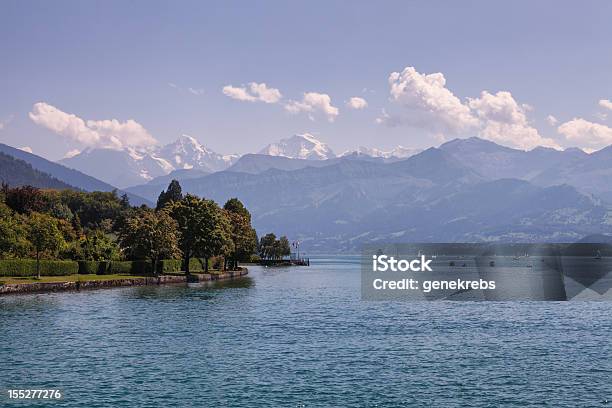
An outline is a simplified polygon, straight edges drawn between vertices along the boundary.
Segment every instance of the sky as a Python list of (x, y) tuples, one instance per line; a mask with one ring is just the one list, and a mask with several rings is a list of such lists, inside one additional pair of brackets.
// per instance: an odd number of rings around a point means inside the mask
[(429, 147), (457, 137), (479, 136), (512, 147), (530, 149), (539, 146), (559, 148), (575, 146), (591, 151), (612, 143), (612, 1), (570, 2), (540, 1), (487, 2), (331, 1), (178, 2), (132, 1), (4, 1), (0, 4), (0, 142), (29, 149), (54, 161), (87, 148), (144, 148), (173, 141), (182, 134), (189, 134), (211, 149), (223, 154), (257, 152), (270, 143), (294, 134), (311, 133), (339, 153), (362, 146), (391, 150), (394, 146)]

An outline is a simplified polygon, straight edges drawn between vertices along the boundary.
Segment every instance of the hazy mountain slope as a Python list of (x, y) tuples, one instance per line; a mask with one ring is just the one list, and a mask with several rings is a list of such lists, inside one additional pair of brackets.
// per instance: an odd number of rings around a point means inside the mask
[[(111, 191), (117, 189), (109, 184), (76, 170), (68, 168), (60, 164), (52, 162), (41, 157), (12, 147), (4, 144), (0, 144), (0, 151), (11, 156), (24, 161), (40, 172), (46, 173), (68, 185), (87, 191)], [(134, 205), (139, 205), (144, 204), (151, 205), (152, 203), (142, 197), (129, 193), (130, 202)], [(124, 193), (120, 189), (119, 194)]]
[(65, 183), (47, 174), (34, 169), (30, 164), (22, 160), (17, 159), (9, 155), (0, 152), (0, 182), (5, 183), (12, 187), (28, 185), (40, 188), (51, 189), (70, 189), (77, 190), (76, 188)]
[(225, 169), (235, 162), (239, 156), (233, 155), (221, 155), (210, 150), (201, 145), (194, 137), (183, 135), (175, 141), (160, 147), (153, 147), (143, 150), (126, 149), (122, 150), (106, 149), (94, 149), (86, 150), (75, 156), (59, 161), (66, 166), (80, 170), (104, 181), (122, 188), (146, 183), (158, 177), (167, 175), (176, 170), (198, 170), (208, 172), (212, 172)]
[(540, 147), (529, 151), (514, 149), (498, 145), (490, 141), (473, 137), (466, 139), (456, 139), (441, 145), (440, 149), (452, 155), (458, 160), (478, 173), (492, 180), (504, 178), (515, 178), (529, 180), (533, 179), (546, 170), (559, 165), (589, 156), (584, 152), (578, 149), (569, 149), (565, 151), (558, 151), (554, 149)]
[(612, 145), (606, 148), (565, 163), (561, 163), (543, 172), (534, 178), (533, 182), (539, 185), (548, 186), (562, 184), (568, 184), (574, 186), (581, 191), (594, 194), (603, 199), (612, 202), (612, 158)]
[(138, 184), (159, 176), (167, 174), (158, 163), (149, 156), (133, 154), (124, 150), (102, 149), (94, 149), (92, 150), (87, 150), (73, 157), (61, 160), (60, 163), (72, 168), (74, 168), (91, 175), (108, 183), (123, 188), (131, 185)]
[(181, 181), (189, 179), (201, 178), (211, 173), (201, 170), (191, 169), (181, 169), (179, 170), (175, 170), (170, 173), (166, 175), (157, 177), (151, 180), (147, 184), (149, 185), (162, 186), (166, 187), (171, 181), (175, 179)]
[(225, 171), (212, 174), (202, 178), (186, 180), (182, 183), (183, 191), (214, 199), (221, 204), (231, 197), (239, 197), (253, 214), (253, 221), (260, 234), (272, 231), (303, 239), (306, 250), (356, 250), (361, 243), (393, 240), (404, 241), (458, 241), (507, 240), (511, 241), (564, 240), (570, 241), (585, 235), (600, 232), (610, 223), (607, 206), (569, 186), (539, 187), (525, 181), (508, 179), (489, 181), (442, 149), (429, 149), (404, 161), (389, 163), (354, 160), (341, 160), (332, 165), (287, 171), (270, 169), (259, 174), (251, 174)]

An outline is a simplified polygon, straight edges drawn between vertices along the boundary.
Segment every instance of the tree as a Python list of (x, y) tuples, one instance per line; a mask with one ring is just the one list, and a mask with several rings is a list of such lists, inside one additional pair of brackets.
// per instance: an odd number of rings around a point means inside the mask
[(205, 219), (207, 215), (207, 210), (205, 202), (197, 197), (189, 194), (181, 200), (174, 202), (170, 207), (170, 216), (178, 223), (179, 238), (178, 245), (183, 255), (186, 274), (190, 274), (189, 264), (191, 257), (195, 256), (202, 240), (207, 231)]
[(30, 214), (28, 219), (27, 234), (28, 239), (34, 248), (36, 256), (36, 265), (37, 277), (40, 278), (40, 257), (44, 252), (48, 252), (52, 255), (54, 255), (67, 244), (66, 243), (58, 227), (57, 220), (48, 215), (34, 212)]
[(152, 261), (154, 274), (157, 270), (158, 261), (162, 259), (176, 259), (181, 257), (181, 253), (178, 247), (179, 235), (176, 221), (165, 211), (161, 211), (156, 213), (150, 210), (146, 210), (132, 217), (127, 219), (119, 233), (119, 240), (120, 244), (127, 256), (131, 259), (148, 259)]
[(259, 247), (259, 251), (261, 258), (266, 259), (273, 259), (275, 255), (275, 250), (274, 246), (276, 241), (276, 235), (273, 233), (268, 233), (260, 239)]
[(33, 211), (39, 212), (42, 211), (45, 206), (43, 195), (39, 189), (28, 185), (15, 188), (9, 188), (8, 185), (3, 185), (3, 192), (6, 204), (12, 209), (18, 213), (23, 214), (29, 213)]
[(117, 244), (109, 235), (104, 233), (102, 230), (97, 229), (88, 231), (84, 238), (80, 243), (82, 259), (95, 261), (116, 260), (120, 258), (120, 250)]
[(13, 215), (11, 210), (4, 203), (0, 201), (0, 258), (13, 257), (20, 257), (26, 254), (30, 245), (26, 238), (26, 233), (24, 223), (21, 216), (17, 215)]
[(213, 204), (212, 208), (211, 229), (209, 234), (202, 242), (201, 254), (205, 260), (205, 271), (208, 272), (208, 261), (212, 256), (220, 255), (224, 257), (223, 268), (225, 267), (227, 257), (235, 251), (235, 246), (231, 236), (232, 232), (232, 227), (227, 212), (218, 207), (218, 206), (214, 201), (206, 200)]
[(291, 253), (291, 249), (289, 241), (287, 237), (286, 236), (282, 236), (279, 240), (277, 257), (281, 258), (285, 256), (289, 256)]
[(250, 255), (255, 253), (257, 245), (257, 236), (255, 231), (251, 225), (251, 215), (241, 202), (236, 198), (232, 198), (225, 203), (224, 207), (231, 226), (231, 230), (230, 235), (234, 245), (234, 251), (229, 254), (232, 269), (237, 268), (239, 261), (246, 261), (250, 260)]
[(157, 203), (156, 210), (160, 210), (169, 204), (182, 200), (183, 196), (182, 193), (182, 189), (179, 182), (177, 180), (173, 179), (169, 185), (166, 191), (162, 191), (159, 196)]

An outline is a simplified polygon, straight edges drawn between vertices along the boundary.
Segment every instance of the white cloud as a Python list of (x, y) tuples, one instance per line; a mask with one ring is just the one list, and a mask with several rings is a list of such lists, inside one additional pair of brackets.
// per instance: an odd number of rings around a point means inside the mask
[(612, 110), (612, 101), (604, 99), (600, 99), (598, 105), (599, 103), (599, 106), (609, 110)]
[(282, 95), (278, 89), (274, 88), (270, 88), (264, 83), (250, 82), (247, 87), (236, 87), (229, 85), (223, 87), (223, 93), (228, 97), (242, 101), (254, 102), (259, 101), (267, 103), (277, 103), (282, 97)]
[(314, 121), (314, 114), (321, 113), (326, 117), (328, 121), (333, 122), (339, 114), (339, 109), (332, 105), (330, 95), (313, 92), (308, 92), (303, 95), (302, 101), (290, 101), (285, 105), (285, 109), (289, 112), (295, 114), (302, 112), (308, 113), (310, 119)]
[(78, 149), (72, 149), (65, 153), (64, 157), (63, 157), (64, 159), (69, 158), (75, 157), (76, 156), (82, 152)]
[(446, 86), (446, 79), (442, 73), (423, 74), (416, 71), (415, 67), (407, 67), (401, 72), (392, 72), (388, 80), (390, 87), (390, 99), (394, 104), (394, 112), (383, 111), (382, 115), (377, 119), (378, 123), (394, 126), (403, 124), (424, 129), (430, 132), (437, 138), (443, 140), (451, 135), (461, 136), (477, 134), (481, 137), (502, 144), (523, 149), (528, 149), (539, 146), (559, 147), (554, 140), (542, 137), (537, 130), (528, 122), (527, 113), (534, 109), (530, 105), (517, 103), (510, 92), (503, 91), (493, 94), (486, 91), (481, 92), (481, 96), (463, 101), (451, 92)]
[(347, 106), (352, 109), (357, 109), (357, 110), (366, 108), (368, 105), (367, 101), (363, 98), (359, 97), (351, 97), (347, 103)]
[(548, 115), (546, 119), (550, 126), (556, 126), (558, 122), (558, 120), (555, 116), (551, 115)]
[(157, 144), (157, 140), (141, 125), (132, 119), (122, 122), (116, 119), (104, 120), (84, 120), (75, 115), (64, 112), (55, 107), (44, 102), (35, 103), (32, 110), (29, 114), (30, 119), (38, 125), (46, 128), (57, 134), (87, 147), (96, 147), (120, 149), (130, 147), (144, 147)]
[(552, 139), (542, 137), (536, 129), (530, 125), (526, 115), (526, 110), (529, 110), (528, 105), (523, 104), (519, 105), (515, 100), (510, 92), (502, 91), (492, 94), (486, 91), (482, 91), (479, 98), (470, 99), (468, 104), (475, 114), (481, 121), (482, 126), (479, 133), (481, 137), (504, 145), (516, 147), (523, 149), (531, 149), (538, 146), (545, 146), (559, 148), (558, 144)]
[(612, 144), (612, 128), (601, 124), (595, 123), (579, 118), (575, 118), (572, 120), (564, 123), (559, 126), (557, 130), (561, 134), (569, 141), (581, 147), (585, 147), (595, 149), (599, 149), (611, 144)]
[(479, 121), (471, 112), (469, 107), (465, 104), (446, 87), (446, 79), (442, 73), (422, 74), (416, 71), (415, 67), (407, 67), (401, 72), (392, 72), (388, 78), (391, 100), (402, 108), (400, 112), (389, 114), (380, 118), (379, 122), (392, 125), (403, 124), (424, 128), (436, 133), (459, 134), (477, 126)]
[(19, 147), (19, 150), (21, 150), (28, 153), (33, 153), (33, 151), (31, 147), (29, 146), (22, 146), (24, 147)]

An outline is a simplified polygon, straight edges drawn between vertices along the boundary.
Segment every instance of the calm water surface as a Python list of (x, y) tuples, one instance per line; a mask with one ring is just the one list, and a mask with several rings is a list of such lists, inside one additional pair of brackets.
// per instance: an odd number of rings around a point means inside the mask
[(612, 368), (612, 303), (567, 302), (501, 303), (438, 302), (420, 303), (361, 302), (357, 258), (318, 259), (310, 268), (263, 269), (251, 266), (249, 277), (223, 284), (111, 289), (81, 292), (0, 297), (0, 406), (36, 406), (31, 403), (17, 403), (7, 400), (6, 388), (61, 388), (66, 397), (58, 402), (48, 402), (45, 406), (88, 407), (189, 407), (193, 406), (268, 407), (528, 407), (577, 407), (612, 406)]

